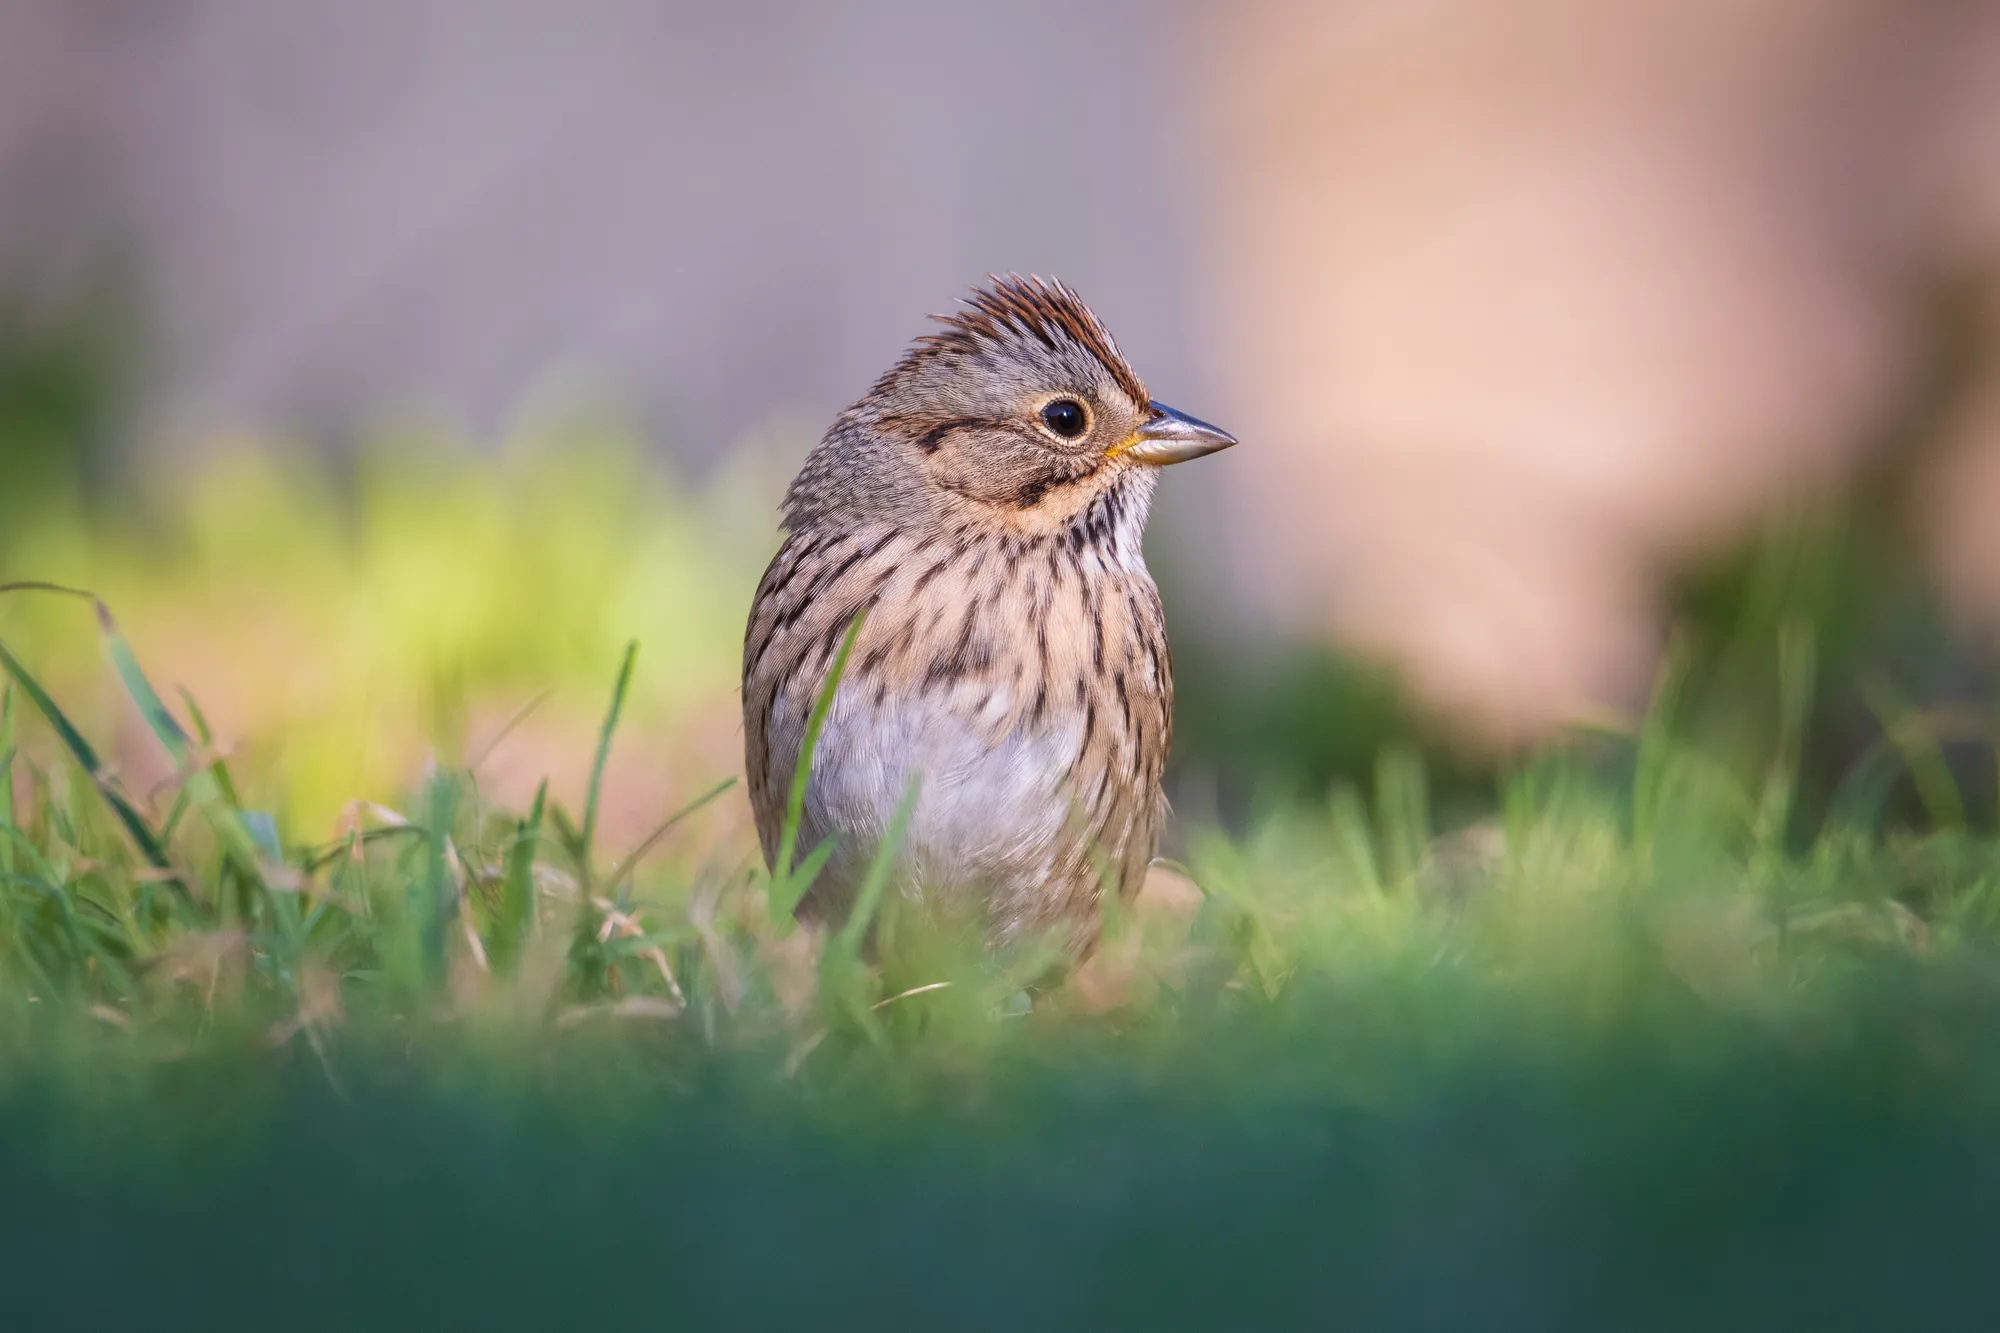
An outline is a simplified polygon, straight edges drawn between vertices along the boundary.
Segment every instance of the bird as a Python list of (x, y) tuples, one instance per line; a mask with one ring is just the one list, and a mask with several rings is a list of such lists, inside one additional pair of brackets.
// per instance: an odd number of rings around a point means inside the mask
[(742, 684), (747, 785), (765, 862), (776, 872), (791, 788), (816, 703), (846, 653), (814, 747), (793, 847), (834, 843), (795, 913), (808, 926), (841, 927), (895, 822), (903, 827), (886, 857), (898, 893), (977, 919), (991, 948), (1041, 939), (1078, 958), (1094, 947), (1104, 892), (1134, 896), (1155, 854), (1166, 810), (1161, 781), (1173, 729), (1173, 673), (1162, 603), (1140, 548), (1160, 469), (1234, 446), (1230, 433), (1154, 400), (1098, 316), (1060, 279), (992, 277), (913, 343), (861, 398), (838, 415), (787, 488), (781, 507), (782, 540), (755, 593), (745, 633)]

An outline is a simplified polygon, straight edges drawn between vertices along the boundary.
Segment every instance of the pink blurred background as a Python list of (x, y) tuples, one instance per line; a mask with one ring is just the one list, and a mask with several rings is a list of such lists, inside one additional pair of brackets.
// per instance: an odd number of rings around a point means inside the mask
[(340, 440), (390, 411), (433, 412), (490, 432), (550, 377), (581, 378), (643, 416), (660, 447), (697, 472), (774, 433), (798, 450), (936, 311), (989, 270), (1055, 272), (1094, 301), (1159, 396), (1230, 426), (1247, 442), (1198, 483), (1171, 486), (1153, 548), (1210, 629), (1256, 642), (1308, 636), (1388, 663), (1467, 740), (1508, 745), (1642, 695), (1660, 650), (1666, 579), (1791, 501), (1841, 483), (1883, 448), (1923, 445), (1911, 522), (1967, 626), (2000, 617), (2000, 5), (1939, 0), (1447, 0), (1146, 5), (1132, 1), (705, 5), (608, 0), (8, 0), (0, 5), (0, 291), (31, 320), (119, 278), (146, 335), (125, 447), (173, 452), (225, 431)]

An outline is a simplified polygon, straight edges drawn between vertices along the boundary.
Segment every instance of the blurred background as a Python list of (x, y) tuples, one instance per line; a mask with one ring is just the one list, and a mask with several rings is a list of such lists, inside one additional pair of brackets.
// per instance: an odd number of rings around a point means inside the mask
[[(643, 641), (634, 717), (614, 761), (606, 832), (632, 831), (740, 764), (735, 688), (741, 624), (791, 467), (932, 313), (993, 270), (1061, 275), (1098, 308), (1156, 394), (1235, 430), (1245, 446), (1167, 482), (1149, 546), (1182, 663), (1176, 804), (1197, 819), (1369, 768), (1385, 744), (1417, 745), (1463, 791), (1569, 727), (1637, 715), (1670, 649), (1689, 657), (1687, 725), (1748, 766), (1777, 745), (1775, 691), (1805, 655), (1813, 699), (1807, 783), (1829, 791), (1893, 711), (1989, 702), (2000, 599), (2000, 6), (1980, 0), (1285, 0), (701, 5), (635, 0), (0, 0), (0, 578), (70, 581), (107, 597), (156, 679), (184, 685), (298, 836), (320, 836), (348, 800), (405, 791), (441, 748), (473, 764), (501, 801), (524, 802), (544, 772), (573, 803), (621, 643)], [(103, 674), (80, 610), (0, 597), (0, 635), (111, 731), (128, 787), (166, 776)], [(1976, 802), (1994, 796), (1990, 761), (1951, 751)]]

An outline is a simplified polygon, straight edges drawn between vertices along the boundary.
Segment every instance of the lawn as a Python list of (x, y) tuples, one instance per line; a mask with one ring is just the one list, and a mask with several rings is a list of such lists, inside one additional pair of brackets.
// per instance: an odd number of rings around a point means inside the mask
[(1872, 738), (1834, 765), (1824, 735), (1838, 639), (1815, 601), (1757, 596), (1725, 643), (1693, 625), (1670, 652), (1646, 714), (1447, 781), (1415, 732), (1321, 780), (1253, 784), (1221, 821), (1186, 820), (1146, 895), (1107, 911), (1097, 957), (1066, 978), (1032, 947), (995, 958), (886, 893), (861, 929), (815, 943), (788, 921), (805, 870), (771, 877), (755, 854), (733, 773), (735, 639), (770, 519), (723, 481), (691, 497), (604, 443), (475, 459), (433, 444), (364, 456), (343, 482), (247, 457), (164, 484), (146, 515), (61, 508), (13, 530), (2, 573), (85, 590), (0, 592), (0, 1224), (18, 1327), (556, 1327), (611, 1320), (710, 1327), (1437, 1327), (1580, 1328), (1967, 1327), (2000, 1298), (1990, 1251), (2000, 1199), (2000, 871), (1981, 718), (1906, 705), (1882, 683)]

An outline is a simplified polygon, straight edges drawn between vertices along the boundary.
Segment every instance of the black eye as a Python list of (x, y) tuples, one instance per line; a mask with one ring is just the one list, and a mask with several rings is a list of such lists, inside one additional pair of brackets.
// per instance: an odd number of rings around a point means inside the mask
[(1073, 439), (1081, 435), (1087, 427), (1087, 415), (1083, 406), (1073, 399), (1059, 398), (1047, 404), (1041, 412), (1042, 419), (1049, 429), (1062, 438)]

